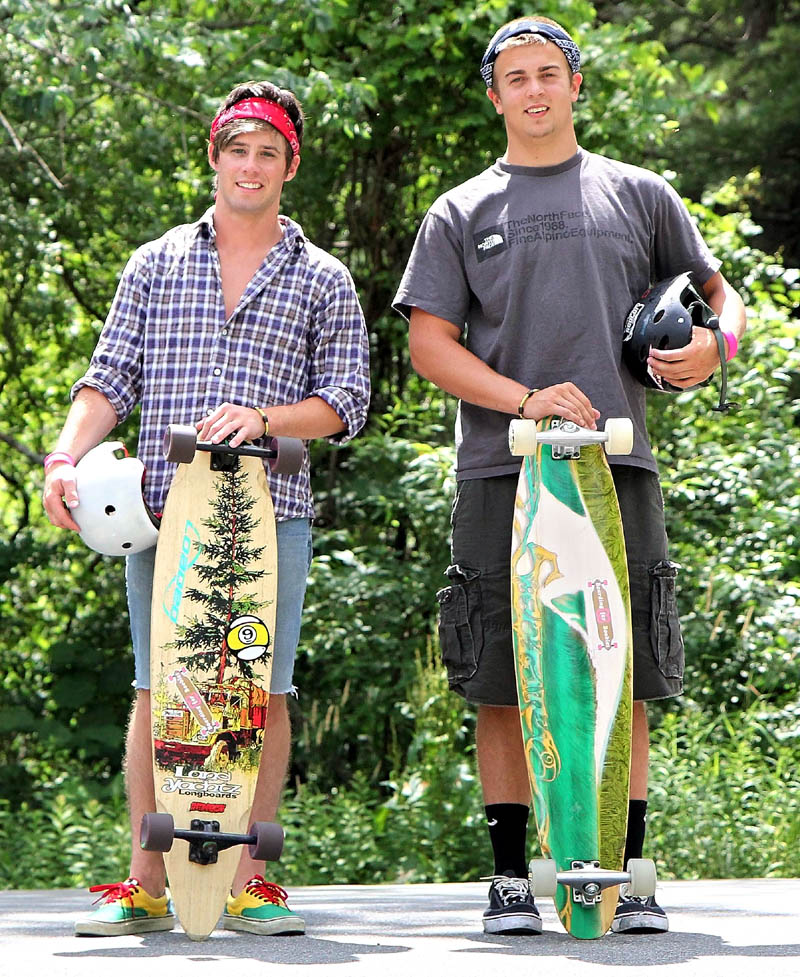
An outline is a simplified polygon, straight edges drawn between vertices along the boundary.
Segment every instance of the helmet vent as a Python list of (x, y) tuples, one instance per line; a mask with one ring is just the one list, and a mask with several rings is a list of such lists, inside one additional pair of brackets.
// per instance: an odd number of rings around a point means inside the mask
[(660, 308), (653, 317), (653, 322), (659, 322), (663, 317), (666, 311)]
[(116, 512), (116, 508), (112, 505), (108, 504), (105, 508), (105, 514), (110, 516), (114, 514)]
[(706, 317), (705, 315), (706, 309), (703, 304), (696, 302), (689, 306), (688, 312), (689, 310), (691, 321), (693, 326), (702, 326), (706, 325)]

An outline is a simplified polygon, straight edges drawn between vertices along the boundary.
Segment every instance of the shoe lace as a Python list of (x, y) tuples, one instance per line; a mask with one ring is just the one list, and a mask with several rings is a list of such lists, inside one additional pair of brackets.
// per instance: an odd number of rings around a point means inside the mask
[(263, 876), (257, 875), (252, 878), (246, 883), (245, 890), (254, 897), (258, 897), (277, 905), (285, 904), (288, 894), (285, 890), (276, 884), (266, 881)]
[(529, 897), (529, 887), (528, 882), (524, 879), (520, 879), (503, 876), (492, 876), (491, 879), (495, 889), (500, 899), (505, 903), (516, 901), (526, 901)]
[(631, 894), (627, 886), (620, 889), (619, 901), (628, 904), (636, 904), (644, 908), (649, 908), (654, 901), (654, 897), (635, 896)]
[(90, 887), (88, 892), (101, 894), (91, 903), (94, 905), (101, 901), (108, 903), (112, 903), (117, 901), (128, 900), (131, 905), (133, 904), (133, 898), (140, 886), (138, 879), (130, 878), (123, 882), (108, 884), (103, 884)]

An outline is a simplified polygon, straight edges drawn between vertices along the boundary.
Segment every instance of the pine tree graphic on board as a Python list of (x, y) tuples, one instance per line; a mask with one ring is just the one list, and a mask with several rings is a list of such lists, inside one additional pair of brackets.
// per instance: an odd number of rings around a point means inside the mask
[(234, 470), (221, 472), (216, 480), (216, 494), (211, 506), (212, 514), (202, 523), (209, 532), (200, 557), (193, 568), (202, 583), (202, 589), (188, 588), (184, 598), (202, 607), (203, 613), (179, 629), (179, 634), (172, 647), (192, 652), (178, 660), (190, 670), (207, 673), (215, 671), (217, 684), (223, 683), (226, 668), (233, 665), (245, 679), (253, 676), (252, 662), (241, 659), (230, 651), (226, 639), (230, 623), (243, 615), (252, 615), (266, 603), (245, 592), (244, 588), (263, 577), (267, 572), (260, 560), (265, 547), (252, 545), (252, 533), (261, 520), (252, 512), (257, 502), (248, 489), (246, 471), (238, 464)]

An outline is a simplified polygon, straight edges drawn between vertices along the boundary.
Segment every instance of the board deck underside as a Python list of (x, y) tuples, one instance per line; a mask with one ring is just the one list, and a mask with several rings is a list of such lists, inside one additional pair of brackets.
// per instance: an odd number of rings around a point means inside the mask
[[(538, 835), (543, 856), (555, 859), (558, 871), (570, 870), (573, 860), (599, 860), (602, 869), (621, 869), (626, 831), (630, 763), (632, 650), (627, 567), (616, 493), (601, 445), (582, 446), (580, 460), (553, 460), (550, 446), (539, 444), (535, 454), (524, 458), (519, 480), (512, 543), (512, 616), (519, 703)], [(601, 905), (587, 908), (574, 902), (570, 889), (559, 884), (555, 905), (566, 929), (578, 938), (599, 938), (609, 927), (616, 907), (618, 887), (605, 889)]]
[[(247, 833), (262, 749), (269, 697), (277, 581), (277, 554), (274, 514), (262, 461), (243, 457), (234, 473), (212, 472), (209, 453), (198, 452), (191, 464), (179, 466), (169, 492), (159, 533), (154, 578), (151, 629), (151, 714), (153, 737), (153, 763), (157, 811), (172, 814), (176, 828), (189, 828), (192, 818), (219, 822), (219, 831)], [(215, 866), (189, 862), (189, 843), (177, 839), (165, 857), (170, 890), (181, 925), (192, 939), (203, 939), (216, 927), (242, 850), (239, 846), (220, 852)]]

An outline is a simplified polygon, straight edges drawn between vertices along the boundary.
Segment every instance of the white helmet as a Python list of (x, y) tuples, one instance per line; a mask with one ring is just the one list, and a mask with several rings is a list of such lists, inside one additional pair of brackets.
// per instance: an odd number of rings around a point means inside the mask
[(88, 452), (76, 465), (79, 505), (70, 513), (81, 529), (80, 536), (87, 546), (101, 554), (118, 556), (132, 554), (154, 546), (158, 536), (158, 522), (145, 503), (142, 493), (144, 466), (140, 459), (129, 457), (123, 444), (118, 441), (102, 443)]

